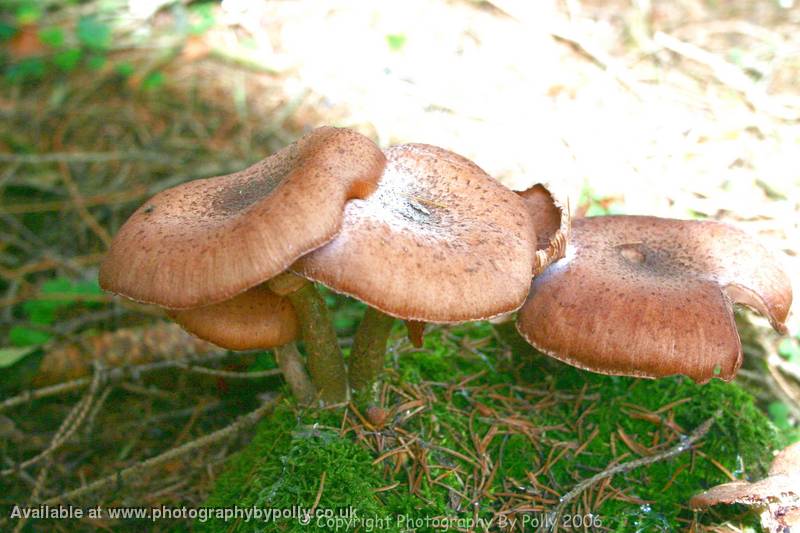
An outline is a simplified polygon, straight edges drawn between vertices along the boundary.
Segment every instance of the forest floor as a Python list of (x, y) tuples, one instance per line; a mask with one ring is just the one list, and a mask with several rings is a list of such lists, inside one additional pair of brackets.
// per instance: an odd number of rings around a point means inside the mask
[[(298, 412), (284, 399), (268, 353), (224, 354), (165, 325), (162, 312), (107, 296), (96, 286), (97, 266), (120, 224), (146, 197), (182, 181), (240, 170), (322, 123), (356, 128), (383, 145), (423, 141), (462, 153), (513, 189), (539, 178), (563, 179), (575, 193), (577, 215), (623, 213), (726, 220), (756, 235), (783, 259), (796, 289), (800, 284), (800, 10), (789, 2), (453, 1), (362, 4), (302, 1), (261, 3), (91, 2), (76, 5), (17, 1), (0, 8), (0, 332), (2, 336), (0, 395), (0, 506), (66, 501), (79, 505), (202, 506), (213, 492), (217, 502), (259, 502), (259, 490), (317, 505), (340, 505), (336, 491), (377, 494), (356, 504), (376, 516), (408, 514), (509, 517), (546, 510), (580, 481), (615, 463), (662, 452), (699, 425), (719, 406), (744, 418), (717, 421), (699, 452), (595, 485), (569, 504), (576, 517), (593, 511), (610, 529), (685, 527), (729, 531), (754, 520), (741, 509), (694, 514), (685, 505), (692, 492), (732, 477), (758, 476), (774, 447), (800, 438), (800, 317), (790, 316), (788, 337), (780, 338), (753, 312), (738, 315), (746, 360), (737, 381), (700, 388), (679, 379), (651, 382), (589, 375), (539, 357), (480, 326), (434, 329), (423, 352), (414, 352), (397, 331), (382, 401), (393, 422), (379, 428), (352, 411), (334, 421), (329, 413)], [(230, 456), (252, 440), (273, 444), (275, 457), (299, 466), (293, 483), (279, 484), (274, 463), (258, 464), (257, 487), (236, 481), (236, 492), (217, 484)], [(271, 400), (278, 403), (255, 433), (249, 425), (207, 444), (198, 440)], [(346, 345), (361, 307), (329, 294)], [(318, 467), (338, 456), (354, 458), (345, 478), (330, 478)], [(137, 521), (80, 520), (85, 528), (136, 528)], [(25, 392), (61, 384), (39, 400), (25, 399)], [(189, 519), (155, 524), (161, 530), (192, 527)], [(145, 460), (183, 446), (185, 451), (150, 465)], [(52, 521), (47, 528), (72, 532), (75, 523)], [(0, 529), (25, 526), (3, 514)], [(96, 490), (70, 495), (95, 480), (104, 480)], [(661, 508), (647, 484), (663, 488)], [(526, 467), (519, 456), (537, 458)]]

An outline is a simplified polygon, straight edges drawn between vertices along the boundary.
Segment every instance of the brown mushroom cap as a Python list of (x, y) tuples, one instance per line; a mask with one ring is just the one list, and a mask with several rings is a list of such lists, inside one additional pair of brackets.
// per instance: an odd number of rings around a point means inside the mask
[(638, 216), (608, 216), (574, 220), (566, 255), (534, 279), (529, 296), (518, 317), (517, 330), (537, 349), (574, 366), (606, 374), (657, 377), (684, 373), (700, 383), (715, 377), (731, 380), (741, 364), (741, 347), (732, 312), (732, 303), (742, 303), (767, 316), (775, 329), (782, 332), (792, 299), (790, 282), (774, 257), (745, 233), (728, 225), (712, 221), (687, 221)]
[(267, 349), (294, 341), (298, 333), (298, 324), (294, 310), (289, 300), (275, 294), (262, 284), (252, 288), (228, 300), (207, 306), (184, 310), (169, 310), (169, 316), (185, 329), (198, 337), (230, 350)]
[(727, 504), (735, 503), (767, 507), (766, 516), (762, 514), (762, 523), (772, 531), (788, 531), (787, 526), (800, 526), (800, 441), (781, 451), (774, 459), (767, 478), (752, 483), (745, 481), (736, 481), (715, 486), (708, 490), (691, 498), (689, 504), (693, 509), (704, 508), (722, 503)]
[(348, 199), (365, 197), (373, 190), (385, 163), (384, 155), (372, 141), (354, 131), (325, 127), (315, 130), (298, 141), (245, 170), (230, 175), (192, 181), (159, 193), (137, 210), (119, 231), (100, 270), (100, 283), (103, 288), (135, 300), (177, 309), (197, 307), (223, 301), (280, 273), (299, 257), (329, 241), (341, 226), (344, 206)]
[(367, 199), (351, 201), (347, 206), (341, 232), (327, 245), (301, 258), (292, 268), (305, 277), (321, 282), (335, 291), (353, 296), (388, 314), (402, 319), (429, 322), (450, 323), (487, 318), (519, 308), (524, 300), (529, 286), (535, 251), (535, 231), (521, 198), (490, 177), (471, 161), (446, 150), (421, 143), (391, 147), (386, 151), (387, 163), (376, 192)]
[(538, 184), (526, 190), (518, 193), (522, 198), (533, 220), (537, 239), (537, 246), (536, 259), (532, 274), (537, 275), (554, 261), (563, 257), (569, 237), (571, 221), (569, 201), (566, 197), (558, 199), (542, 184)]

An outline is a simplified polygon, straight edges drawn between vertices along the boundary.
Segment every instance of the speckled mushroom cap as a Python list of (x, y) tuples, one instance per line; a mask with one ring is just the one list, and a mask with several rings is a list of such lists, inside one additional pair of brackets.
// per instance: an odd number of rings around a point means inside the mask
[(687, 221), (638, 216), (609, 216), (574, 220), (566, 255), (534, 279), (528, 299), (518, 315), (517, 329), (536, 348), (569, 364), (605, 374), (658, 377), (682, 373), (701, 383), (715, 377), (731, 380), (741, 364), (741, 347), (733, 316), (732, 303), (745, 304), (766, 316), (776, 330), (783, 332), (792, 297), (790, 282), (772, 254), (739, 229), (713, 221)]
[(298, 324), (294, 309), (288, 299), (274, 294), (263, 284), (252, 288), (228, 300), (207, 306), (183, 310), (169, 310), (169, 316), (185, 329), (198, 337), (230, 350), (266, 349), (282, 345), (295, 340), (298, 334)]
[(384, 155), (371, 140), (351, 130), (324, 127), (315, 130), (298, 141), (245, 170), (230, 175), (192, 181), (159, 193), (138, 209), (118, 232), (100, 271), (100, 284), (104, 289), (140, 301), (177, 309), (197, 307), (223, 301), (280, 273), (299, 257), (331, 240), (341, 225), (344, 206), (348, 199), (365, 197), (373, 190), (385, 163)]
[(571, 222), (571, 215), (568, 196), (557, 196), (551, 193), (545, 185), (537, 184), (532, 187), (518, 193), (522, 198), (533, 220), (537, 239), (537, 248), (533, 271), (534, 276), (539, 274), (554, 261), (563, 257), (569, 237)]
[(708, 490), (691, 498), (690, 505), (693, 509), (704, 508), (722, 503), (727, 504), (739, 503), (748, 505), (769, 506), (769, 517), (762, 516), (762, 526), (765, 518), (770, 531), (789, 531), (789, 526), (800, 526), (800, 441), (781, 451), (774, 459), (767, 478), (754, 482), (736, 481), (715, 486)]
[(528, 291), (535, 251), (535, 230), (521, 198), (490, 177), (474, 163), (447, 150), (423, 144), (407, 144), (386, 149), (387, 165), (375, 193), (366, 200), (353, 200), (348, 205), (340, 234), (327, 245), (300, 259), (292, 268), (307, 278), (318, 281), (338, 292), (353, 296), (390, 315), (403, 319), (427, 322), (452, 323), (486, 318), (517, 309), (522, 304)]

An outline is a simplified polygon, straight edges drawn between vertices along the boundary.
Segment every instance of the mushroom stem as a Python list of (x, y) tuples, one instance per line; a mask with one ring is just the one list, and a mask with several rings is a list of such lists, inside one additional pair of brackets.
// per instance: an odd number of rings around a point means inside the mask
[(368, 307), (355, 335), (349, 361), (349, 376), (351, 386), (355, 392), (367, 392), (383, 368), (388, 337), (395, 319), (372, 307)]
[(310, 405), (314, 400), (317, 394), (316, 390), (309, 377), (306, 371), (304, 363), (295, 343), (291, 342), (286, 344), (278, 346), (274, 348), (274, 353), (276, 360), (285, 380), (298, 402), (303, 405)]
[(492, 326), (499, 340), (504, 344), (509, 347), (514, 354), (526, 354), (526, 356), (532, 355), (533, 349), (531, 345), (521, 336), (517, 330), (516, 324), (514, 320), (510, 320), (500, 323), (493, 323)]
[(426, 323), (421, 321), (405, 320), (405, 323), (407, 331), (407, 335), (409, 340), (415, 348), (421, 348), (424, 343), (424, 332)]
[(326, 303), (312, 283), (306, 283), (299, 289), (286, 295), (291, 302), (296, 311), (307, 353), (307, 364), (311, 379), (319, 392), (322, 402), (328, 404), (348, 401), (348, 389), (347, 374), (342, 354)]

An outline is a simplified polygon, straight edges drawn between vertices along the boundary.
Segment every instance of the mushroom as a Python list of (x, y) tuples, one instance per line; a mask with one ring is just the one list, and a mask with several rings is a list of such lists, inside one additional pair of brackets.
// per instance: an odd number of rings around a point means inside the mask
[(289, 300), (277, 295), (262, 284), (222, 302), (192, 309), (168, 309), (167, 314), (185, 329), (203, 339), (230, 350), (249, 350), (275, 347), (294, 341), (297, 337), (298, 329), (296, 314)]
[(387, 163), (376, 190), (369, 198), (348, 202), (341, 232), (328, 244), (298, 260), (291, 269), (307, 278), (321, 283), (340, 293), (354, 297), (370, 305), (356, 335), (351, 353), (349, 376), (353, 390), (362, 390), (372, 383), (383, 364), (386, 340), (394, 318), (419, 322), (452, 323), (485, 319), (517, 309), (523, 302), (528, 291), (535, 254), (535, 230), (521, 198), (497, 182), (471, 161), (446, 150), (425, 144), (407, 144), (386, 149)]
[(407, 332), (407, 336), (412, 345), (416, 348), (422, 348), (424, 341), (425, 322), (410, 320), (404, 320)]
[(533, 275), (539, 274), (554, 261), (563, 257), (566, 249), (566, 245), (569, 238), (571, 217), (568, 197), (557, 198), (544, 184), (537, 184), (524, 191), (518, 192), (533, 220), (537, 240), (536, 249), (536, 259), (534, 263)]
[[(571, 226), (572, 211), (570, 198), (577, 196), (578, 173), (575, 169), (574, 159), (563, 143), (538, 138), (537, 143), (545, 144), (550, 151), (549, 164), (544, 166), (543, 174), (523, 175), (515, 180), (514, 187), (528, 187), (517, 191), (533, 221), (536, 239), (536, 254), (532, 272), (533, 276), (537, 275), (553, 262), (564, 256)], [(508, 313), (489, 320), (501, 337), (508, 338), (509, 333), (517, 337), (513, 322), (515, 313)]]
[(722, 503), (727, 504), (738, 503), (762, 508), (761, 519), (763, 527), (773, 533), (784, 533), (790, 531), (792, 527), (800, 527), (800, 441), (788, 447), (777, 454), (766, 478), (756, 482), (736, 481), (719, 485), (691, 498), (690, 505), (693, 509), (705, 508)]
[(552, 262), (562, 257), (569, 237), (571, 218), (575, 216), (574, 210), (583, 185), (582, 171), (568, 142), (557, 133), (549, 129), (530, 133), (526, 138), (525, 145), (536, 146), (536, 164), (507, 178), (504, 183), (522, 197), (529, 212), (533, 218), (537, 240), (537, 258), (534, 268), (534, 274), (538, 274)]
[[(351, 130), (323, 127), (313, 131), (293, 144), (244, 170), (230, 175), (192, 181), (161, 192), (141, 206), (120, 229), (100, 270), (100, 283), (103, 288), (131, 299), (175, 310), (195, 309), (225, 302), (282, 273), (298, 258), (330, 241), (340, 229), (345, 203), (352, 198), (364, 198), (373, 191), (385, 163), (384, 155), (370, 140)], [(335, 336), (322, 299), (309, 282), (301, 281), (288, 297), (295, 306), (300, 299), (305, 312), (297, 314), (309, 354), (309, 368), (323, 400), (327, 402), (341, 401), (347, 397), (346, 370)], [(238, 307), (232, 304), (213, 310), (217, 312)], [(314, 374), (319, 367), (327, 370), (325, 375)]]
[(283, 272), (299, 257), (323, 245), (334, 237), (341, 226), (344, 205), (349, 199), (366, 197), (374, 188), (385, 162), (383, 154), (369, 139), (351, 130), (324, 127), (317, 129), (284, 149), (240, 172), (218, 177), (190, 181), (157, 194), (136, 211), (118, 232), (100, 269), (100, 283), (103, 288), (131, 299), (174, 309), (187, 309), (224, 301)]
[(297, 337), (299, 327), (295, 311), (289, 300), (272, 292), (264, 283), (222, 302), (192, 309), (168, 309), (167, 314), (183, 328), (200, 338), (230, 350), (273, 349), (277, 363), (295, 398), (302, 404), (310, 404), (316, 396), (316, 391), (308, 376), (301, 357), (294, 342)]
[(784, 323), (792, 300), (790, 281), (774, 256), (744, 232), (725, 224), (713, 221), (685, 221), (642, 216), (608, 216), (574, 220), (566, 257), (555, 262), (533, 281), (528, 298), (518, 315), (517, 329), (528, 342), (544, 353), (578, 367), (606, 374), (651, 377), (684, 374), (701, 383), (715, 377), (731, 380), (741, 364), (741, 346), (733, 315), (733, 303), (743, 304), (766, 316), (777, 331), (785, 333)]

